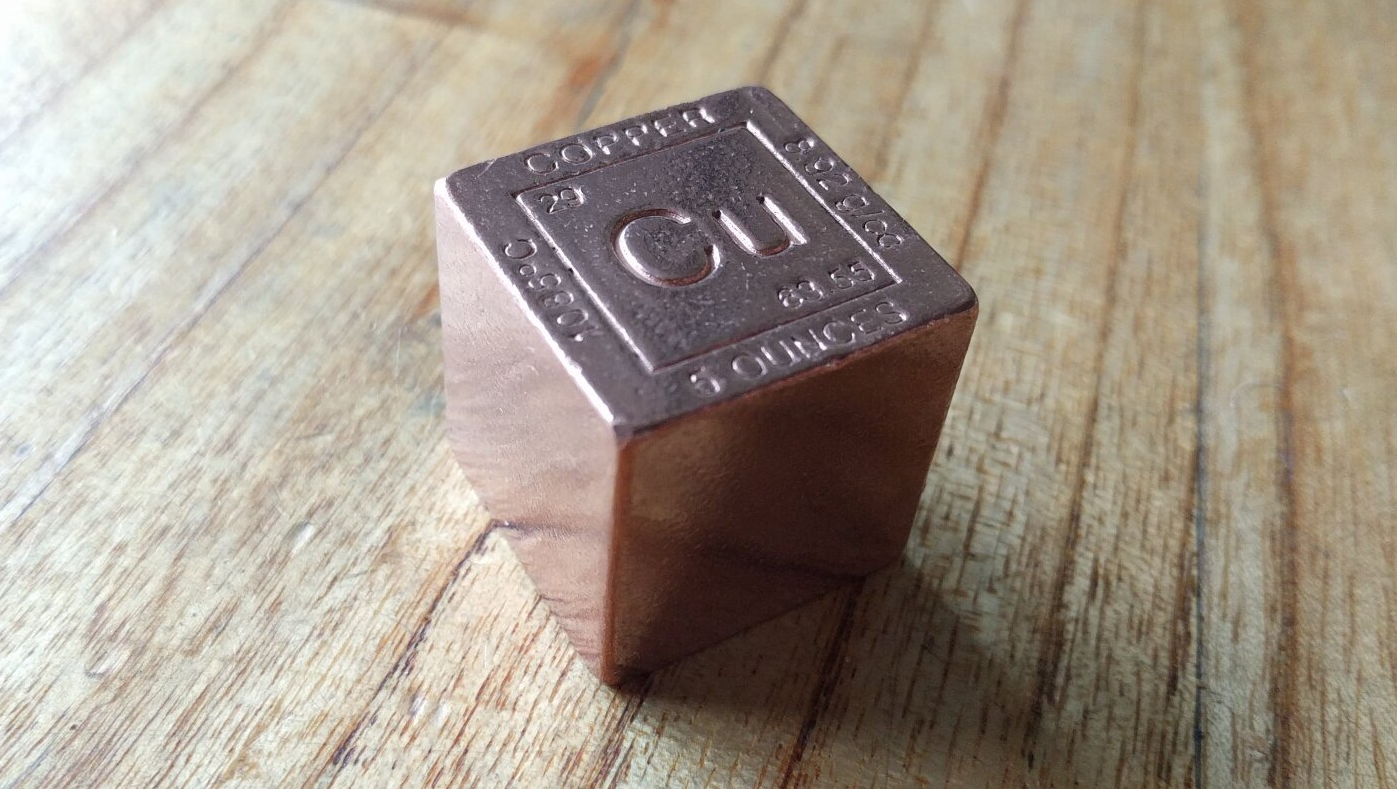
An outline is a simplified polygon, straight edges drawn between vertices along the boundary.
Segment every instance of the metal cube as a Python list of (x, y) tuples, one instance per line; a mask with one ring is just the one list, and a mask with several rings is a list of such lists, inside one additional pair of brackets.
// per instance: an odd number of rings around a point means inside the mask
[(764, 88), (747, 87), (652, 112), (461, 170), (435, 184), (449, 440), (457, 458), (586, 664), (607, 683), (661, 666), (890, 563), (903, 549), (975, 321), (978, 303), (970, 286), (785, 105)]

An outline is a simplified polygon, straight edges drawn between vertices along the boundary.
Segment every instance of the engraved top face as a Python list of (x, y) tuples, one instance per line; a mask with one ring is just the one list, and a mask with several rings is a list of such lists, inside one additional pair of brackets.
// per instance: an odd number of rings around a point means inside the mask
[(446, 180), (445, 192), (481, 248), (602, 411), (621, 429), (642, 429), (681, 413), (838, 359), (901, 332), (974, 306), (974, 292), (913, 230), (776, 98), (761, 88), (743, 88), (644, 115), (463, 170)]

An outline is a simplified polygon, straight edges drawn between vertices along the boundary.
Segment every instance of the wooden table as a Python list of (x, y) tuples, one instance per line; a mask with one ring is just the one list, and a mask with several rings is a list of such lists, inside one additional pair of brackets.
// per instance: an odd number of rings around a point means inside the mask
[[(923, 787), (1397, 787), (1397, 15), (1387, 3), (1232, 0), (837, 2), (338, 2), (334, 0), (20, 0), (0, 15), (0, 786)], [(601, 686), (580, 666), (445, 448), (430, 182), (454, 168), (636, 112), (746, 82), (768, 83), (908, 217), (980, 291), (981, 321), (906, 557), (899, 565), (619, 692)]]

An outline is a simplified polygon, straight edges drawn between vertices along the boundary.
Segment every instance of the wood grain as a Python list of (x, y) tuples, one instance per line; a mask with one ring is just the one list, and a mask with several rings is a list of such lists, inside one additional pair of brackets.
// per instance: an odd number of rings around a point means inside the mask
[[(941, 0), (929, 3), (369, 0), (102, 0), (22, 0), (0, 15), (0, 786), (1233, 787), (1397, 787), (1397, 392), (1397, 14), (1386, 4), (1178, 0)], [(750, 81), (772, 86), (960, 268), (981, 294), (981, 322), (909, 546), (901, 564), (619, 691), (598, 686), (580, 665), (445, 449), (429, 183), (454, 168), (649, 108)]]

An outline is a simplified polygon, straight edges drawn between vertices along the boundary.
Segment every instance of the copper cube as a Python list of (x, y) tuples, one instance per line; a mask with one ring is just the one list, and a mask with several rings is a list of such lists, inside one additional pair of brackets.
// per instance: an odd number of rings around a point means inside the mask
[(893, 562), (905, 543), (977, 314), (977, 299), (968, 284), (838, 156), (768, 90), (750, 86), (648, 113), (461, 170), (435, 184), (449, 440), (460, 463), (587, 665), (607, 683), (659, 667)]

